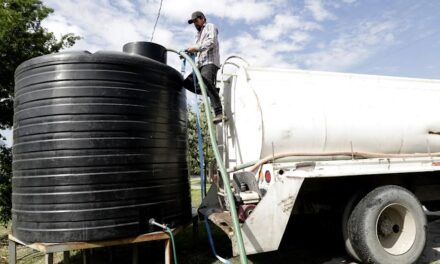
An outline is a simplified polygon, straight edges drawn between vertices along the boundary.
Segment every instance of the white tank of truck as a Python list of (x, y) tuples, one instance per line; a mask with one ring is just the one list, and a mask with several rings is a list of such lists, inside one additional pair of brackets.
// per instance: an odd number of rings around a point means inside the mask
[[(260, 68), (228, 62), (229, 57), (224, 64), (233, 64), (238, 68), (231, 75), (221, 74), (221, 88), (224, 104), (224, 110), (229, 120), (217, 126), (218, 141), (232, 183), (235, 200), (240, 219), (244, 244), (247, 254), (266, 252), (278, 249), (290, 218), (302, 214), (324, 214), (318, 219), (340, 226), (347, 253), (360, 263), (415, 263), (424, 250), (427, 236), (427, 215), (431, 217), (440, 216), (440, 80), (433, 80), (341, 73)], [(203, 201), (200, 211), (225, 232), (231, 240), (234, 255), (238, 252), (228, 213), (228, 204), (225, 198), (224, 185), (212, 176), (213, 185)]]
[(440, 81), (436, 80), (338, 73), (298, 70), (286, 70), (251, 67), (240, 67), (237, 71), (235, 77), (230, 79), (230, 88), (223, 91), (226, 115), (230, 118), (225, 135), (228, 139), (227, 160), (229, 167), (285, 152), (307, 153), (368, 152), (394, 154), (440, 152)]

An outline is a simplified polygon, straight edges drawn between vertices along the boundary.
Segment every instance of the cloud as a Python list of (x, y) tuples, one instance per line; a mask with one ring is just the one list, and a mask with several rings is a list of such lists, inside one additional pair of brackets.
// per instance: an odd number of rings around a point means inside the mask
[(235, 38), (227, 40), (222, 43), (223, 49), (223, 59), (230, 55), (235, 54), (245, 58), (252, 66), (262, 66), (291, 68), (295, 68), (298, 66), (290, 60), (288, 60), (280, 53), (294, 50), (294, 46), (281, 42), (275, 45), (269, 44), (264, 40), (256, 38), (248, 33), (243, 32)]
[(52, 15), (47, 19), (43, 21), (43, 25), (45, 28), (49, 28), (51, 32), (52, 32), (56, 35), (55, 36), (59, 37), (66, 33), (66, 32), (73, 33), (79, 35), (85, 34), (84, 30), (76, 25), (72, 24), (67, 18), (57, 13), (56, 13)]
[[(162, 11), (153, 41), (170, 48), (182, 49), (192, 44), (195, 32), (194, 28), (185, 23), (189, 16), (196, 9), (202, 10), (208, 16), (208, 21), (213, 18), (219, 22), (221, 60), (233, 54), (245, 57), (253, 65), (260, 66), (297, 68), (299, 64), (303, 68), (342, 70), (367, 59), (379, 49), (379, 44), (389, 47), (395, 40), (395, 25), (390, 22), (364, 22), (357, 25), (340, 23), (338, 28), (329, 28), (329, 20), (337, 19), (337, 11), (344, 6), (352, 5), (356, 0), (340, 0), (336, 1), (318, 0), (305, 0), (304, 4), (284, 0), (268, 1), (246, 0), (242, 1), (228, 0), (209, 1), (195, 0), (187, 0), (184, 4), (179, 0), (168, 0), (163, 2)], [(159, 6), (160, 0), (133, 1), (121, 0), (105, 0), (85, 1), (71, 0), (58, 1), (54, 0), (45, 0), (45, 4), (56, 9), (54, 13), (42, 24), (58, 35), (72, 32), (83, 37), (72, 49), (87, 50), (94, 52), (100, 50), (112, 50), (121, 51), (124, 44), (133, 41), (149, 41)], [(177, 56), (169, 55), (170, 66), (180, 69), (180, 62)]]
[(117, 1), (109, 2), (114, 4), (113, 5), (119, 8), (121, 8), (125, 11), (132, 13), (136, 11), (136, 7), (134, 3), (132, 1), (126, 0), (121, 0)]
[(209, 18), (209, 16), (215, 16), (226, 20), (243, 21), (247, 23), (253, 23), (269, 17), (274, 14), (274, 8), (271, 1), (267, 1), (245, 0), (241, 1), (231, 0), (218, 0), (214, 1), (196, 0), (186, 0), (183, 5), (181, 0), (169, 0), (164, 2), (164, 14), (170, 19), (174, 21), (180, 21), (185, 22), (190, 16), (193, 11), (200, 10)]
[(324, 3), (320, 0), (305, 0), (305, 9), (311, 12), (312, 16), (318, 21), (332, 20), (336, 19), (336, 16), (327, 10), (325, 8)]
[[(193, 27), (189, 27), (186, 22), (191, 13), (196, 9), (202, 10), (207, 16), (208, 20), (212, 17), (222, 18), (225, 22), (250, 23), (258, 33), (250, 31), (237, 32), (228, 39), (220, 27), (221, 49), (223, 58), (230, 54), (243, 54), (258, 65), (271, 65), (273, 61), (280, 65), (293, 65), (290, 59), (284, 60), (281, 53), (291, 52), (301, 50), (311, 37), (305, 32), (321, 28), (317, 23), (304, 21), (301, 17), (284, 12), (275, 16), (276, 9), (286, 4), (285, 0), (271, 1), (263, 1), (247, 0), (243, 1), (227, 0), (211, 1), (189, 0), (184, 4), (179, 0), (168, 0), (163, 2), (162, 13), (155, 32), (154, 41), (170, 48), (181, 49), (192, 44), (195, 32)], [(55, 9), (55, 13), (44, 21), (44, 26), (59, 35), (72, 32), (83, 37), (72, 49), (77, 50), (88, 50), (92, 52), (100, 50), (121, 50), (125, 43), (133, 41), (149, 41), (157, 14), (160, 2), (159, 0), (136, 1), (127, 1), (123, 0), (113, 1), (108, 0), (82, 1), (66, 0), (61, 2), (53, 0), (46, 0), (45, 4)], [(284, 39), (267, 46), (265, 40), (275, 40), (281, 37)], [(179, 61), (170, 55), (172, 66), (178, 66)], [(269, 26), (263, 26), (263, 20), (273, 21)], [(256, 39), (254, 34), (258, 34), (260, 38)]]
[(0, 146), (2, 146), (11, 147), (13, 143), (13, 134), (11, 129), (7, 129), (3, 130), (0, 130), (0, 134), (7, 140), (2, 140), (0, 137)]
[(344, 3), (351, 4), (356, 2), (358, 0), (340, 0)]
[[(92, 51), (103, 50), (120, 50), (123, 44), (131, 41), (150, 40), (154, 23), (156, 18), (160, 0), (135, 1), (120, 0), (114, 1), (107, 0), (81, 1), (67, 0), (63, 1), (45, 0), (45, 4), (55, 9), (55, 14), (44, 20), (43, 25), (59, 35), (70, 32), (80, 35), (84, 38), (76, 43), (73, 49), (86, 49)], [(154, 41), (170, 47), (183, 48), (193, 42), (194, 29), (188, 26), (186, 22), (192, 12), (196, 9), (202, 10), (208, 18), (214, 17), (221, 18), (227, 21), (241, 21), (247, 23), (254, 23), (274, 15), (274, 4), (270, 1), (263, 1), (247, 0), (243, 1), (225, 0), (212, 1), (188, 0), (184, 4), (179, 0), (168, 0), (163, 2), (160, 19), (155, 32)]]
[(364, 22), (350, 32), (341, 34), (335, 39), (331, 40), (328, 45), (323, 45), (321, 51), (311, 53), (300, 56), (304, 66), (308, 68), (324, 70), (331, 70), (336, 71), (345, 70), (361, 62), (379, 50), (384, 48), (394, 43), (395, 39), (393, 32), (396, 28), (397, 24), (391, 21), (384, 22)]
[[(104, 0), (90, 1), (82, 1), (79, 6), (76, 1), (70, 0), (60, 1), (49, 0), (44, 3), (54, 8), (56, 12), (43, 22), (44, 26), (57, 33), (74, 32), (83, 38), (72, 49), (86, 49), (93, 52), (99, 50), (121, 50), (123, 45), (128, 42), (135, 41), (143, 41), (150, 40), (155, 18), (154, 14), (148, 15), (142, 7), (138, 10), (130, 1), (108, 1)], [(176, 45), (173, 32), (163, 26), (159, 25), (156, 30), (154, 41), (168, 45)]]
[(320, 25), (316, 23), (303, 21), (299, 16), (286, 14), (279, 14), (276, 15), (273, 23), (266, 25), (260, 26), (258, 29), (258, 33), (259, 37), (265, 40), (271, 40), (276, 39), (285, 34), (293, 30), (302, 30), (307, 31), (312, 30), (321, 29)]
[[(301, 15), (297, 15), (290, 12), (285, 11), (277, 15), (267, 24), (261, 23), (252, 31), (242, 31), (222, 43), (224, 54), (238, 54), (246, 58), (252, 65), (259, 66), (297, 68), (298, 64), (294, 59), (293, 53), (303, 50), (308, 43), (312, 40), (311, 32), (315, 31), (322, 30), (322, 26), (317, 23), (305, 20)], [(285, 5), (281, 1), (279, 5)]]

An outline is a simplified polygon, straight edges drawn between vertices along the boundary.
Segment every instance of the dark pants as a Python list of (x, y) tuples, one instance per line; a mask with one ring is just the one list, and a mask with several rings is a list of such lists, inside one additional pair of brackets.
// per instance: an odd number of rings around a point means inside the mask
[[(222, 114), (222, 107), (218, 91), (215, 86), (217, 73), (219, 69), (216, 65), (212, 64), (208, 64), (203, 66), (199, 68), (205, 85), (207, 89), (207, 94), (210, 99), (211, 104), (215, 114), (216, 115)], [(196, 88), (194, 85), (193, 74), (190, 74), (184, 81), (183, 86), (188, 90), (197, 94), (201, 94), (201, 91), (197, 82)]]

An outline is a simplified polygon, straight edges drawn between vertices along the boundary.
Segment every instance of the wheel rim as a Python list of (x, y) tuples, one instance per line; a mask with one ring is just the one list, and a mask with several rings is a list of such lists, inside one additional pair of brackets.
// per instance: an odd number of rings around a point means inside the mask
[(378, 240), (386, 252), (393, 255), (401, 255), (409, 251), (416, 239), (416, 223), (413, 214), (404, 206), (397, 204), (390, 204), (382, 210), (378, 216), (376, 223), (376, 232)]

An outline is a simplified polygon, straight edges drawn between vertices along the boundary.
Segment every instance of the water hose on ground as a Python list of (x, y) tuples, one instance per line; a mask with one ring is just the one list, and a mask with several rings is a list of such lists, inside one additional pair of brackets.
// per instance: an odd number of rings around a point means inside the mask
[(247, 264), (247, 260), (246, 253), (241, 232), (241, 229), (236, 208), (235, 206), (235, 202), (230, 185), (229, 177), (222, 159), (216, 141), (214, 128), (213, 119), (210, 109), (211, 109), (209, 101), (207, 96), (206, 87), (204, 83), (200, 72), (195, 64), (191, 59), (191, 57), (184, 52), (179, 52), (172, 49), (168, 49), (168, 51), (173, 52), (179, 55), (187, 60), (190, 64), (193, 70), (196, 75), (203, 97), (203, 101), (206, 109), (205, 113), (207, 119), (209, 135), (210, 135), (210, 140), (214, 153), (220, 172), (224, 185), (226, 193), (226, 197), (230, 206), (230, 211), (233, 224), (234, 233), (237, 240), (238, 249), (240, 254), (240, 264)]

